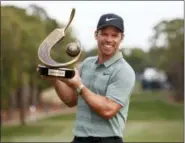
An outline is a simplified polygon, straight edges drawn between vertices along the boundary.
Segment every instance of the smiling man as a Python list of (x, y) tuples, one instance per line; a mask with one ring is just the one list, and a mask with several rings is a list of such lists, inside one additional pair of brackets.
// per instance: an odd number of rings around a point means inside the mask
[(52, 83), (55, 88), (58, 95), (63, 102), (70, 107), (78, 106), (77, 107), (75, 126), (73, 131), (74, 135), (73, 143), (122, 143), (123, 134), (127, 118), (130, 98), (135, 82), (135, 74), (131, 66), (125, 61), (121, 52), (119, 52), (119, 48), (120, 44), (123, 40), (124, 36), (124, 28), (123, 19), (119, 16), (115, 14), (109, 13), (101, 16), (97, 25), (97, 28), (94, 34), (97, 41), (98, 55), (94, 57), (89, 57), (82, 62), (80, 66), (79, 71), (75, 70), (75, 76), (71, 79), (58, 79), (54, 78), (50, 79)]

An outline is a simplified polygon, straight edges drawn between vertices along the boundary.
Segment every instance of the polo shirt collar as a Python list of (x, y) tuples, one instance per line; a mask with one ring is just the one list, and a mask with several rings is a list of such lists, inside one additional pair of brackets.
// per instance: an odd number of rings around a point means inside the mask
[[(105, 67), (107, 67), (111, 65), (117, 61), (118, 60), (122, 58), (123, 56), (121, 51), (119, 51), (115, 53), (115, 55), (105, 62), (103, 63)], [(95, 64), (98, 64), (98, 57), (97, 55), (95, 62)]]

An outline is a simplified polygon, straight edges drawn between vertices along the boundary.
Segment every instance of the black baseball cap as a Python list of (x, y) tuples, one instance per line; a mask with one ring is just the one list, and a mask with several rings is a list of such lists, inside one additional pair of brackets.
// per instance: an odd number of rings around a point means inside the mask
[(98, 30), (104, 27), (109, 26), (114, 26), (118, 28), (121, 32), (124, 32), (124, 23), (122, 17), (119, 16), (119, 15), (112, 13), (108, 13), (103, 15), (102, 15), (99, 20), (97, 26), (97, 30)]

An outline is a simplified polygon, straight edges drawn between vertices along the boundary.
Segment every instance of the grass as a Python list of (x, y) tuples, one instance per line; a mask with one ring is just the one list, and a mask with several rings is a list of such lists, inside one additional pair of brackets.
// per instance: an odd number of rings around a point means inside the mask
[(144, 92), (140, 92), (134, 93), (131, 97), (130, 105), (129, 110), (129, 114), (128, 119), (131, 120), (173, 120), (184, 119), (184, 104), (173, 103), (169, 103), (168, 98), (169, 96), (167, 95), (170, 95), (168, 91), (157, 91), (149, 92), (151, 91), (148, 91)]
[(132, 102), (130, 106), (130, 110), (128, 118), (128, 120), (162, 120), (174, 120), (183, 119), (183, 108), (179, 107), (174, 107), (167, 104), (165, 104), (161, 101), (155, 101), (151, 102), (143, 103)]
[(179, 120), (175, 121), (132, 121), (128, 123), (125, 134), (124, 135), (124, 140), (128, 142), (180, 142), (184, 141), (183, 139), (184, 133), (183, 131), (184, 123), (182, 120)]
[[(48, 129), (48, 125), (46, 124), (30, 124), (28, 125), (23, 126), (23, 125), (10, 126), (2, 128), (3, 131), (2, 134), (3, 137), (20, 136), (24, 135), (25, 136), (31, 136), (29, 135), (34, 136), (40, 134), (50, 135), (50, 136), (57, 133), (59, 131), (57, 131), (55, 126), (50, 126), (49, 124), (49, 131)], [(62, 131), (62, 126), (60, 126), (60, 131)]]
[(2, 127), (1, 140), (4, 142), (68, 142), (72, 140), (72, 135), (71, 133), (73, 125), (74, 120), (68, 120), (70, 121), (65, 120), (61, 120), (59, 121), (39, 121), (35, 123), (32, 123), (28, 125), (24, 126), (7, 126)]
[[(184, 123), (183, 118), (184, 120), (184, 109), (183, 105), (177, 104), (169, 104), (166, 99), (166, 92), (135, 92), (131, 97), (130, 109), (129, 110), (128, 122), (127, 122), (124, 134), (124, 141), (127, 142), (152, 142), (150, 141), (157, 142), (182, 142), (184, 133), (183, 131)], [(72, 130), (74, 123), (75, 118), (75, 114), (70, 114), (68, 115), (60, 115), (41, 120), (34, 123), (30, 123), (29, 125), (23, 126), (2, 126), (1, 129), (2, 129), (1, 136), (2, 141), (11, 142), (11, 141), (16, 142), (22, 142), (26, 141), (35, 142), (33, 141), (40, 142), (67, 142), (71, 141), (73, 137)]]

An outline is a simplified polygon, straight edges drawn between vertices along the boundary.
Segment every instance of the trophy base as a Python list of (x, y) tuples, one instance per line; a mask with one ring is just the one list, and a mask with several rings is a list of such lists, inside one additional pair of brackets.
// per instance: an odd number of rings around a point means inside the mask
[(65, 78), (73, 78), (75, 74), (75, 71), (72, 69), (65, 68), (61, 68), (47, 67), (42, 65), (38, 65), (40, 75), (47, 76), (51, 76)]

